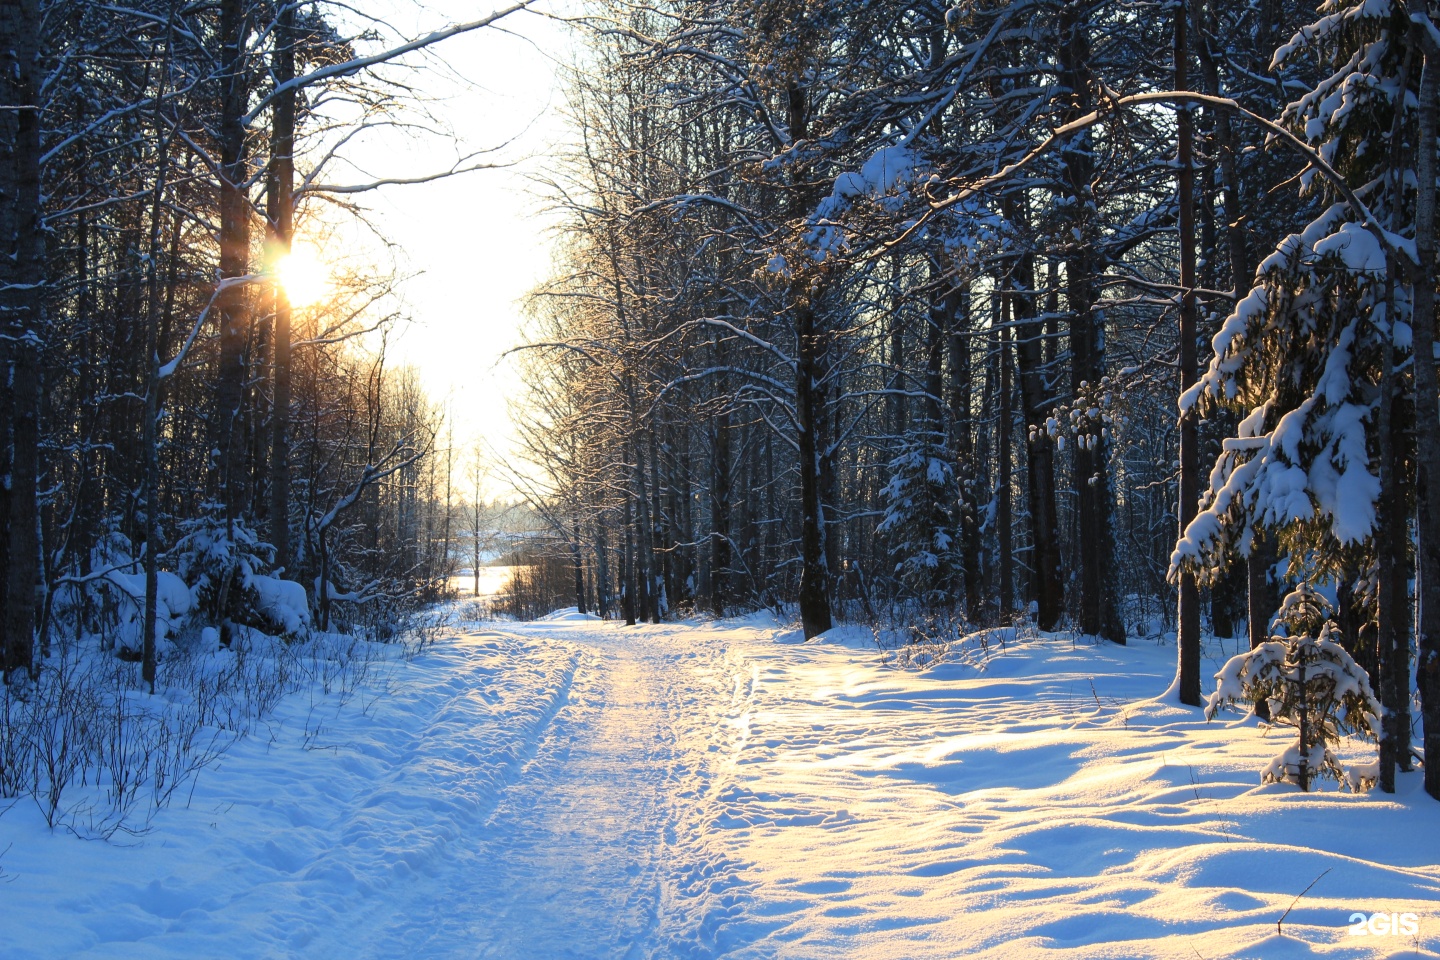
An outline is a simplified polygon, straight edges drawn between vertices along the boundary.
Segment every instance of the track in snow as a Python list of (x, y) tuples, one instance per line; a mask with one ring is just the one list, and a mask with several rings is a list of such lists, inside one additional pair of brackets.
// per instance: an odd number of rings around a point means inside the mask
[(562, 643), (574, 649), (575, 664), (552, 714), (473, 835), (454, 838), (429, 871), (391, 889), (393, 908), (367, 922), (361, 956), (612, 958), (711, 956), (744, 936), (730, 921), (740, 916), (744, 891), (734, 864), (707, 848), (706, 834), (720, 773), (737, 748), (740, 728), (734, 721), (746, 708), (754, 684), (746, 663), (714, 638), (661, 628), (629, 633), (588, 621), (532, 624), (513, 640), (529, 645)]

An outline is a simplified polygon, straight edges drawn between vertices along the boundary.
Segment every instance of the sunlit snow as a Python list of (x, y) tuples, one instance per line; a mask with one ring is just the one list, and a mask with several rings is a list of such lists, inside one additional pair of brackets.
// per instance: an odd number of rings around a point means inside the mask
[[(1440, 931), (1440, 809), (1421, 792), (1419, 774), (1400, 775), (1395, 796), (1259, 786), (1259, 773), (1281, 742), (1236, 712), (1206, 724), (1199, 712), (1149, 701), (1171, 681), (1174, 648), (1138, 639), (1125, 648), (1064, 636), (992, 634), (923, 672), (882, 666), (864, 629), (840, 628), (811, 643), (768, 618), (628, 628), (573, 614), (528, 624), (458, 623), (422, 657), (390, 661), (343, 705), (318, 690), (288, 698), (269, 722), (201, 776), (192, 797), (158, 814), (149, 833), (106, 844), (45, 830), (29, 800), (0, 816), (3, 957), (745, 958), (1318, 957), (1431, 956)], [(1417, 936), (1352, 934), (1352, 913), (1417, 913)], [(1230, 641), (1209, 650), (1208, 675), (1237, 650)]]

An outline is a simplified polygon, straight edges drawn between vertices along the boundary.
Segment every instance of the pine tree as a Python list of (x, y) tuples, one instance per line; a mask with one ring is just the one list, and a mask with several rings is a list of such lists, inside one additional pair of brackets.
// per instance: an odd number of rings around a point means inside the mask
[(1295, 727), (1297, 739), (1271, 760), (1262, 773), (1262, 783), (1293, 782), (1306, 791), (1318, 775), (1342, 781), (1358, 792), (1374, 783), (1379, 763), (1372, 762), (1345, 768), (1334, 753), (1342, 734), (1355, 734), (1373, 741), (1380, 729), (1380, 708), (1365, 672), (1335, 638), (1339, 629), (1329, 617), (1329, 603), (1304, 583), (1284, 598), (1274, 625), (1285, 633), (1229, 660), (1216, 675), (1217, 685), (1206, 706), (1206, 718), (1212, 720), (1222, 706), (1241, 700), (1267, 703), (1266, 714), (1275, 725)]
[(1351, 188), (1348, 196), (1313, 163), (1301, 174), (1302, 189), (1340, 194), (1336, 201), (1300, 232), (1287, 237), (1257, 270), (1255, 286), (1221, 325), (1209, 369), (1180, 400), (1183, 411), (1208, 404), (1229, 406), (1242, 416), (1236, 436), (1224, 442), (1199, 514), (1186, 528), (1172, 557), (1172, 570), (1201, 569), (1214, 576), (1232, 545), (1247, 556), (1257, 537), (1273, 533), (1290, 552), (1292, 574), (1314, 578), (1343, 578), (1346, 550), (1361, 545), (1376, 570), (1374, 610), (1386, 721), (1380, 774), (1382, 789), (1392, 790), (1394, 767), (1408, 768), (1408, 603), (1404, 550), (1413, 439), (1401, 368), (1410, 343), (1410, 288), (1403, 283), (1395, 239), (1413, 228), (1413, 185), (1407, 169), (1415, 77), (1403, 11), (1390, 1), (1349, 3), (1332, 0), (1321, 6), (1322, 19), (1304, 28), (1276, 52), (1275, 64), (1315, 54), (1331, 72), (1285, 110), (1283, 116)]
[(881, 492), (886, 512), (876, 531), (887, 539), (895, 565), (894, 571), (909, 593), (930, 609), (949, 603), (957, 583), (957, 507), (960, 497), (954, 469), (945, 447), (943, 436), (926, 430), (916, 435), (889, 465), (890, 479)]

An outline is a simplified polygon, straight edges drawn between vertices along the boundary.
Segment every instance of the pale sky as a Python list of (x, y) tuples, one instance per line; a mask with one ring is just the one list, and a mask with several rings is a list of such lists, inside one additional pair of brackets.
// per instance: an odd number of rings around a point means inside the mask
[[(431, 70), (416, 77), (414, 84), (439, 100), (433, 111), (454, 129), (464, 152), (492, 148), (514, 141), (493, 159), (516, 163), (513, 168), (479, 171), (426, 184), (389, 187), (365, 196), (384, 236), (397, 247), (402, 273), (422, 272), (403, 283), (401, 293), (414, 321), (391, 338), (390, 356), (420, 369), (432, 400), (452, 405), (457, 447), (466, 447), (479, 436), (503, 454), (511, 439), (506, 402), (519, 388), (512, 368), (500, 356), (517, 342), (522, 316), (521, 298), (548, 274), (550, 265), (544, 203), (526, 177), (539, 169), (564, 134), (555, 60), (566, 61), (567, 27), (541, 17), (520, 13), (503, 19), (500, 25), (446, 40), (435, 49), (458, 77)], [(450, 167), (456, 148), (440, 136), (413, 137), (389, 130), (372, 136), (353, 157), (370, 173), (382, 176), (416, 176)], [(392, 23), (409, 36), (480, 17), (494, 8), (488, 0), (428, 0), (424, 7), (396, 2)]]

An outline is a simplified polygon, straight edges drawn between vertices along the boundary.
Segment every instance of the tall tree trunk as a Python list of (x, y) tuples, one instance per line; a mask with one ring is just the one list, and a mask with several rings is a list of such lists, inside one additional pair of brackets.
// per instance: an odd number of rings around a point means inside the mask
[(652, 594), (651, 621), (657, 625), (672, 602), (671, 582), (672, 556), (666, 548), (673, 539), (667, 535), (670, 520), (665, 511), (660, 469), (661, 447), (657, 439), (657, 428), (653, 426), (647, 432), (649, 444), (652, 510), (651, 536)]
[(901, 298), (900, 257), (893, 257), (891, 261), (891, 281), (892, 301), (890, 315), (888, 319), (888, 369), (886, 407), (887, 428), (894, 448), (890, 453), (898, 453), (906, 428), (906, 397), (901, 393), (905, 389), (903, 359), (903, 339), (904, 325), (901, 312), (898, 308)]
[(755, 519), (758, 508), (764, 507), (766, 516), (779, 518), (792, 507), (787, 501), (782, 501), (776, 475), (775, 437), (768, 431), (764, 431), (760, 441), (764, 451), (762, 464), (757, 465), (747, 459), (747, 470), (752, 482), (744, 487), (753, 491), (755, 477), (763, 475), (764, 496), (755, 498), (757, 510), (747, 510), (747, 527), (744, 540), (745, 562), (753, 573), (750, 578), (758, 597), (765, 603), (779, 605), (778, 592), (775, 588), (778, 578), (777, 566), (780, 554), (780, 523), (766, 523), (763, 532), (757, 532)]
[[(272, 263), (290, 255), (293, 243), (296, 92), (283, 86), (295, 76), (295, 17), (297, 0), (283, 0), (276, 19), (273, 65), (275, 85), (280, 88), (272, 105), (271, 172)], [(275, 548), (275, 566), (289, 571), (291, 564), (289, 509), (291, 478), (289, 441), (291, 388), (291, 305), (289, 291), (275, 282), (275, 313), (272, 334), (272, 394), (270, 466), (270, 541)], [(448, 513), (446, 517), (448, 546)]]
[[(1042, 630), (1055, 630), (1063, 613), (1063, 586), (1054, 469), (1054, 443), (1047, 433), (1046, 424), (1052, 409), (1053, 397), (1043, 359), (1043, 323), (1037, 319), (1034, 307), (1034, 257), (1027, 252), (1020, 256), (1009, 281), (1008, 298), (1017, 336), (1016, 350), (1023, 410), (1027, 427), (1027, 490), (1033, 542), (1033, 589), (1038, 611), (1037, 624)], [(1006, 214), (1019, 224), (1026, 219), (1022, 203), (1010, 198), (1006, 204)]]
[(931, 282), (937, 287), (932, 294), (927, 317), (925, 348), (925, 420), (924, 429), (938, 440), (944, 436), (944, 369), (945, 349), (953, 322), (953, 315), (958, 308), (959, 288), (952, 285), (943, 275), (941, 265), (931, 262)]
[(10, 0), (0, 6), (0, 102), (10, 109), (0, 110), (0, 308), (5, 314), (0, 380), (9, 380), (0, 407), (9, 430), (7, 483), (0, 484), (6, 495), (4, 555), (3, 667), (7, 683), (18, 669), (34, 677), (34, 640), (37, 594), (41, 590), (38, 535), (39, 423), (42, 394), (39, 347), (43, 341), (41, 294), (46, 281), (40, 203), (39, 0)]
[[(1420, 601), (1417, 676), (1421, 699), (1425, 762), (1424, 773), (1425, 790), (1440, 800), (1440, 399), (1440, 387), (1434, 357), (1435, 332), (1437, 123), (1440, 100), (1440, 46), (1428, 29), (1420, 30), (1425, 57), (1419, 91), (1418, 116), (1419, 135), (1416, 167), (1418, 184), (1415, 237), (1419, 267), (1415, 274), (1412, 320), (1415, 370), (1415, 406), (1419, 491), (1419, 537), (1417, 590)], [(1431, 27), (1427, 11), (1422, 28)]]
[[(1067, 295), (1070, 310), (1071, 390), (1077, 402), (1086, 387), (1097, 387), (1104, 374), (1104, 315), (1096, 306), (1099, 300), (1095, 249), (1098, 236), (1098, 211), (1092, 185), (1094, 177), (1093, 136), (1088, 130), (1068, 140), (1060, 150), (1068, 205), (1075, 218), (1071, 233), (1078, 241), (1069, 247), (1066, 263)], [(1108, 462), (1108, 432), (1094, 424), (1085, 442), (1073, 444), (1074, 467), (1072, 481), (1079, 510), (1080, 630), (1122, 644), (1126, 639), (1116, 596), (1115, 555)], [(1077, 117), (1092, 111), (1088, 8), (1073, 0), (1062, 8), (1060, 27), (1060, 81), (1069, 91), (1068, 117)]]
[[(76, 512), (70, 538), (77, 573), (87, 575), (91, 569), (93, 547), (100, 533), (102, 497), (98, 495), (99, 472), (98, 459), (93, 449), (100, 434), (100, 415), (97, 400), (102, 388), (98, 366), (96, 321), (91, 270), (92, 244), (89, 214), (81, 214), (77, 219), (77, 258), (76, 324), (80, 331), (80, 354), (77, 400), (79, 408), (88, 412), (87, 425), (82, 429), (85, 442), (77, 457)], [(5, 566), (0, 559), (0, 605), (3, 605)], [(83, 627), (83, 613), (75, 622), (77, 631)], [(0, 499), (0, 516), (5, 516), (6, 505)], [(0, 644), (0, 664), (4, 664), (3, 644)], [(0, 410), (0, 416), (8, 423), (8, 413)], [(5, 541), (0, 534), (0, 545)]]
[[(775, 554), (771, 551), (769, 536), (762, 536), (755, 519), (757, 515), (781, 516), (795, 505), (791, 502), (780, 503), (768, 482), (773, 462), (769, 430), (741, 427), (736, 434), (738, 452), (736, 456), (737, 482), (732, 482), (732, 525), (735, 535), (731, 553), (732, 567), (731, 585), (736, 599), (742, 595), (736, 584), (743, 571), (746, 600), (765, 605), (770, 602), (766, 592)], [(763, 457), (755, 457), (755, 446), (763, 447)], [(766, 531), (773, 529), (773, 525), (767, 525)]]
[(623, 503), (623, 517), (622, 526), (624, 533), (621, 552), (620, 587), (621, 614), (626, 626), (634, 626), (637, 622), (635, 595), (636, 591), (635, 585), (634, 534), (632, 512), (632, 494), (628, 488), (622, 495)]
[(584, 564), (582, 554), (582, 545), (578, 520), (572, 518), (572, 532), (571, 549), (577, 612), (582, 615), (587, 614), (586, 596), (584, 574)]
[[(641, 437), (637, 431), (632, 443), (634, 456), (633, 491), (636, 507), (635, 565), (636, 603), (636, 616), (638, 620), (652, 619), (658, 621), (652, 614), (654, 579), (653, 573), (654, 563), (652, 523), (648, 490), (647, 469)], [(632, 410), (637, 407), (632, 401)]]
[(998, 348), (999, 418), (997, 445), (998, 471), (996, 523), (998, 542), (999, 601), (998, 612), (1000, 622), (1004, 623), (1014, 611), (1015, 596), (1014, 581), (1012, 494), (1013, 476), (1013, 393), (1009, 322), (1010, 310), (1008, 298), (1001, 298), (1003, 305), (1000, 310), (1001, 325)]
[[(789, 295), (795, 339), (795, 396), (801, 528), (801, 568), (798, 602), (804, 636), (810, 638), (827, 631), (832, 627), (831, 574), (827, 564), (825, 483), (824, 419), (827, 414), (825, 399), (826, 352), (828, 345), (816, 309), (817, 290), (807, 280), (797, 279)], [(786, 108), (790, 143), (797, 144), (808, 138), (808, 90), (794, 85), (786, 91)], [(809, 215), (815, 201), (813, 185), (795, 184), (789, 210), (797, 219)]]
[(961, 281), (958, 293), (958, 306), (949, 335), (949, 408), (956, 473), (960, 492), (959, 515), (959, 537), (961, 573), (967, 616), (977, 624), (981, 619), (981, 591), (982, 587), (981, 546), (972, 407), (972, 369), (971, 338), (973, 334), (972, 303), (969, 280)]
[(597, 612), (602, 619), (609, 619), (613, 609), (611, 598), (610, 563), (607, 530), (609, 519), (602, 514), (594, 524), (594, 531), (596, 562), (596, 576)]
[(227, 525), (234, 523), (246, 503), (245, 445), (240, 423), (247, 376), (245, 355), (249, 331), (248, 295), (239, 280), (249, 273), (250, 208), (246, 188), (249, 176), (245, 150), (245, 129), (241, 122), (247, 109), (248, 95), (245, 56), (250, 23), (246, 0), (222, 0), (220, 8), (221, 51), (220, 78), (222, 92), (219, 131), (219, 198), (220, 290), (216, 298), (220, 327), (219, 356), (216, 387), (215, 442), (213, 448), (220, 458), (213, 466), (218, 488), (215, 492), (223, 507)]
[[(1380, 674), (1382, 717), (1378, 784), (1383, 792), (1394, 793), (1396, 769), (1410, 770), (1410, 634), (1412, 618), (1406, 557), (1412, 488), (1409, 470), (1418, 457), (1408, 426), (1413, 415), (1396, 332), (1401, 288), (1413, 275), (1399, 253), (1387, 250), (1385, 315), (1391, 327), (1386, 332), (1375, 428), (1380, 438), (1379, 493), (1376, 546), (1377, 646)], [(1409, 168), (1406, 161), (1403, 111), (1396, 110), (1391, 131), (1388, 175), (1393, 196), (1403, 196), (1403, 172)], [(1412, 45), (1407, 49), (1398, 84), (1399, 90), (1408, 90), (1410, 71), (1418, 50)], [(1390, 214), (1391, 230), (1403, 231), (1402, 208), (1392, 207)], [(1434, 128), (1425, 152), (1434, 151)], [(1435, 279), (1426, 272), (1423, 281), (1432, 285)], [(1417, 373), (1418, 364), (1406, 364)], [(1422, 60), (1421, 83), (1425, 72)]]
[[(1250, 284), (1253, 270), (1245, 237), (1243, 202), (1238, 160), (1239, 146), (1230, 111), (1216, 110), (1214, 118), (1214, 143), (1221, 174), (1230, 278), (1235, 297), (1240, 297)], [(1270, 581), (1269, 572), (1277, 560), (1273, 540), (1260, 537), (1257, 532), (1244, 559), (1247, 627), (1251, 649), (1268, 640), (1270, 619), (1278, 607), (1279, 598)], [(1215, 0), (1208, 0), (1195, 7), (1195, 36), (1204, 82), (1210, 94), (1222, 96), (1218, 56), (1213, 45), (1218, 22)]]
[(161, 227), (165, 212), (163, 202), (168, 183), (172, 131), (162, 131), (163, 119), (158, 105), (164, 98), (170, 61), (173, 17), (167, 29), (165, 54), (161, 70), (160, 91), (156, 98), (154, 124), (160, 143), (158, 166), (151, 201), (147, 268), (147, 310), (145, 340), (146, 383), (142, 440), (144, 464), (142, 490), (144, 513), (145, 560), (144, 565), (145, 593), (141, 635), (142, 676), (152, 695), (155, 691), (157, 658), (155, 637), (158, 599), (159, 510), (158, 493), (159, 456), (157, 430), (162, 382), (160, 376), (159, 340), (161, 316), (160, 275)]
[(696, 575), (696, 533), (694, 511), (693, 480), (691, 468), (691, 432), (687, 424), (682, 430), (683, 439), (678, 442), (678, 455), (677, 472), (671, 485), (672, 521), (679, 529), (671, 532), (679, 544), (675, 548), (676, 557), (674, 567), (675, 589), (672, 594), (672, 604), (682, 601), (694, 608), (696, 599), (695, 591)]
[[(1397, 415), (1402, 399), (1397, 379), (1396, 352), (1392, 341), (1384, 351), (1375, 429), (1380, 439), (1378, 533), (1376, 545), (1376, 627), (1382, 713), (1378, 785), (1383, 792), (1394, 793), (1396, 766), (1408, 766), (1409, 724), (1409, 616), (1407, 577), (1404, 565), (1407, 512), (1404, 502), (1403, 455), (1404, 443), (1403, 418)], [(1393, 316), (1399, 269), (1392, 254), (1389, 266), (1389, 293), (1386, 316)]]
[(821, 495), (821, 452), (818, 420), (824, 414), (821, 396), (820, 346), (813, 306), (803, 299), (793, 307), (797, 346), (796, 383), (797, 438), (799, 450), (801, 525), (801, 575), (798, 601), (804, 637), (811, 638), (831, 629), (830, 577), (826, 562), (826, 522)]
[(711, 511), (710, 608), (716, 616), (723, 616), (730, 596), (731, 536), (730, 512), (732, 496), (730, 486), (731, 455), (730, 451), (731, 431), (728, 412), (722, 411), (712, 419), (712, 450), (711, 465), (712, 475), (710, 505)]
[[(1180, 277), (1181, 293), (1179, 324), (1179, 392), (1188, 390), (1198, 376), (1196, 340), (1194, 184), (1193, 149), (1193, 114), (1183, 106), (1177, 113), (1177, 139)], [(1178, 650), (1178, 697), (1182, 704), (1201, 705), (1199, 591), (1193, 572), (1186, 569), (1179, 572), (1177, 644)], [(1181, 413), (1180, 424), (1178, 529), (1182, 533), (1197, 513), (1199, 494), (1198, 430), (1194, 408)], [(1176, 90), (1188, 90), (1188, 0), (1183, 0), (1176, 6), (1174, 32), (1174, 72)]]

